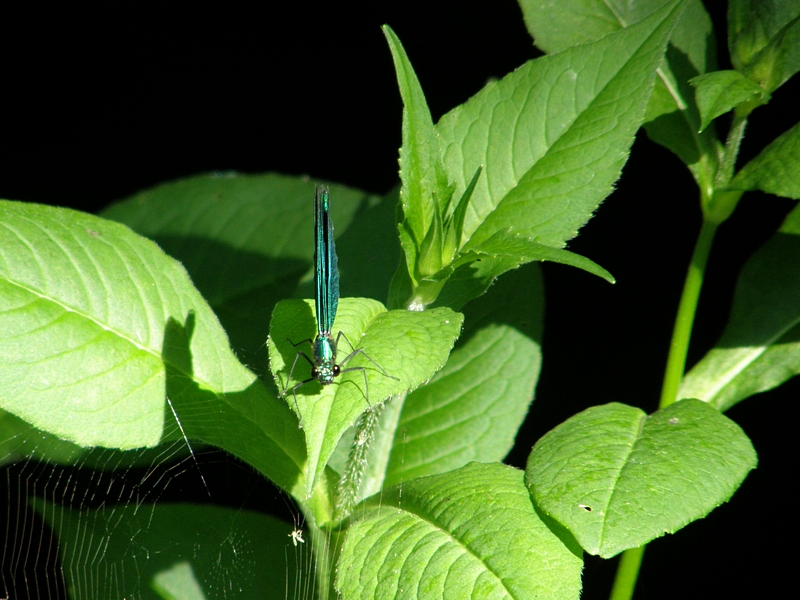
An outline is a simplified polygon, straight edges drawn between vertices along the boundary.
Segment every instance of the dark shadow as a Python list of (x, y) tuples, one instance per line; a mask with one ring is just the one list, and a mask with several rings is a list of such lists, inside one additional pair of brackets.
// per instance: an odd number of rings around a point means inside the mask
[[(197, 454), (193, 451), (197, 444), (208, 444), (235, 456), (257, 470), (269, 465), (285, 468), (287, 472), (293, 469), (290, 461), (284, 467), (280, 462), (290, 460), (274, 439), (267, 436), (261, 427), (282, 435), (286, 432), (284, 443), (296, 445), (295, 453), (304, 451), (301, 434), (297, 433), (297, 420), (294, 414), (282, 400), (258, 390), (262, 384), (255, 379), (249, 388), (220, 397), (210, 390), (202, 389), (193, 378), (193, 360), (190, 345), (195, 326), (195, 314), (190, 310), (183, 325), (170, 317), (166, 325), (162, 353), (166, 375), (163, 440), (182, 440), (192, 452), (192, 459), (197, 467)], [(253, 407), (249, 404), (254, 397), (264, 404)], [(279, 482), (286, 488), (291, 487), (293, 481)], [(259, 418), (275, 420), (268, 423), (258, 423)], [(212, 490), (206, 489), (206, 493), (210, 496)], [(279, 427), (282, 422), (284, 431)]]
[(215, 312), (228, 335), (232, 349), (246, 366), (268, 384), (272, 386), (272, 378), (268, 375), (266, 343), (272, 312), (276, 302), (293, 294), (301, 278), (312, 267), (312, 255), (306, 260), (269, 257), (261, 253), (246, 251), (206, 238), (195, 236), (155, 236), (155, 240), (167, 254), (180, 261), (187, 270), (194, 284)]
[(544, 285), (541, 267), (537, 261), (509, 271), (500, 276), (485, 294), (471, 301), (464, 307), (465, 321), (464, 329), (456, 345), (463, 345), (476, 333), (487, 326), (493, 324), (510, 326), (534, 340), (540, 346), (542, 342), (544, 310)]
[(246, 293), (255, 288), (271, 285), (282, 280), (291, 279), (298, 280), (311, 266), (313, 258), (310, 254), (307, 259), (271, 257), (259, 252), (243, 250), (215, 240), (199, 236), (157, 236), (152, 238), (165, 252), (182, 263), (190, 275), (195, 286), (212, 305), (220, 303), (231, 297)]
[(11, 599), (66, 598), (66, 586), (63, 575), (63, 567), (58, 550), (58, 541), (52, 528), (31, 504), (37, 493), (43, 493), (54, 480), (51, 465), (24, 460), (4, 467), (0, 481), (0, 494), (5, 511), (0, 511), (0, 539), (4, 540), (3, 549), (0, 555), (0, 597)]
[(583, 560), (584, 552), (580, 545), (567, 528), (566, 528), (539, 508), (535, 501), (531, 497), (531, 503), (537, 515), (553, 534), (558, 537), (567, 549), (578, 558)]
[(794, 326), (777, 340), (772, 341), (772, 336), (796, 321), (800, 299), (800, 270), (796, 269), (800, 261), (800, 235), (779, 232), (751, 256), (740, 273), (726, 330), (716, 345), (723, 348), (758, 347), (770, 343), (774, 345), (800, 342), (800, 327)]
[[(279, 327), (271, 333), (273, 341), (286, 367), (285, 377), (287, 377), (298, 354), (302, 353), (311, 359), (313, 354), (313, 341), (316, 334), (316, 320), (310, 306), (306, 303), (297, 302), (296, 307), (297, 311), (293, 316), (291, 328)], [(297, 381), (303, 381), (311, 378), (311, 366), (308, 361), (300, 357), (297, 361), (292, 378)], [(318, 381), (312, 380), (295, 390), (297, 395), (315, 395), (319, 393), (322, 386)], [(292, 401), (291, 388), (287, 392), (288, 401)], [(299, 334), (293, 332), (304, 332)], [(284, 390), (279, 390), (280, 394)]]
[[(645, 128), (650, 139), (668, 148), (677, 154), (685, 164), (692, 165), (700, 160), (700, 154), (696, 144), (691, 142), (696, 138), (705, 137), (709, 140), (708, 145), (709, 150), (713, 148), (711, 141), (714, 133), (713, 123), (701, 134), (697, 134), (700, 124), (700, 118), (694, 102), (690, 102), (684, 112), (677, 108), (672, 112), (664, 114), (645, 124)], [(678, 90), (682, 97), (690, 100), (694, 99), (694, 90), (688, 81), (699, 74), (687, 55), (669, 43), (666, 53), (666, 59), (677, 80)]]
[[(376, 299), (385, 304), (391, 279), (401, 259), (401, 253), (396, 224), (396, 211), (399, 198), (399, 188), (395, 188), (377, 204), (369, 205), (366, 198), (362, 203), (349, 226), (337, 239), (336, 244), (341, 275), (341, 297), (364, 297)], [(307, 297), (313, 297), (313, 290)]]

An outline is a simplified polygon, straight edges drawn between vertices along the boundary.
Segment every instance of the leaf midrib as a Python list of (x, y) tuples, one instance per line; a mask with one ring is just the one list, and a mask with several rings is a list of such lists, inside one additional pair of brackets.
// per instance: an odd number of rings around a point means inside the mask
[(166, 365), (168, 365), (211, 392), (218, 396), (224, 392), (214, 389), (214, 387), (207, 382), (195, 376), (194, 373), (188, 373), (179, 366), (169, 361), (161, 354), (138, 342), (128, 335), (118, 330), (107, 325), (83, 311), (78, 310), (55, 298), (47, 295), (29, 286), (6, 277), (5, 281), (43, 300), (51, 303), (61, 308), (66, 311), (77, 315), (94, 324), (104, 330), (108, 331), (142, 351), (156, 358)]
[[(448, 529), (445, 528), (431, 519), (415, 511), (411, 510), (406, 506), (396, 505), (397, 510), (408, 515), (413, 519), (415, 518), (427, 524), (435, 530), (444, 534), (467, 554), (472, 557), (478, 564), (482, 565), (486, 572), (491, 574), (495, 579), (501, 589), (504, 590), (512, 597), (512, 592), (505, 584), (505, 578), (500, 576), (496, 571), (491, 568), (487, 561), (475, 554), (470, 547), (457, 537)], [(375, 515), (380, 517), (380, 507), (375, 510)]]

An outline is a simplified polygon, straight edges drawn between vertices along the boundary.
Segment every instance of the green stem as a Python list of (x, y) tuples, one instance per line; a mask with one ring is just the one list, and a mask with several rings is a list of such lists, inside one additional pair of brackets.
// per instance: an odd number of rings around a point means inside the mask
[(704, 219), (692, 257), (686, 278), (680, 302), (673, 332), (665, 373), (659, 407), (664, 408), (677, 400), (679, 387), (684, 373), (687, 353), (699, 297), (703, 282), (708, 258), (718, 224)]
[(310, 534), (310, 540), (313, 557), (310, 566), (316, 581), (318, 591), (317, 596), (320, 600), (328, 600), (335, 591), (333, 587), (332, 568), (332, 550), (330, 533), (321, 529), (314, 518), (313, 512), (305, 509), (301, 503), (300, 508), (304, 515), (306, 527)]
[(620, 559), (611, 595), (609, 600), (627, 600), (632, 598), (646, 545), (641, 547), (630, 549), (623, 553)]
[[(684, 373), (689, 343), (698, 302), (710, 251), (717, 228), (719, 223), (704, 219), (693, 253), (685, 281), (672, 336), (662, 389), (659, 408), (664, 408), (677, 400), (679, 387)], [(609, 600), (631, 600), (646, 546), (642, 546), (624, 552), (621, 558)]]

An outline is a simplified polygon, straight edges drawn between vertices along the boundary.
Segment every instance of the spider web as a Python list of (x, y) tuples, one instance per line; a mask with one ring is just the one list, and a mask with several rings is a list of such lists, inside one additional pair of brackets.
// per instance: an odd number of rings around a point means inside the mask
[[(316, 594), (309, 545), (298, 541), (303, 522), (286, 496), (247, 465), (214, 448), (191, 445), (178, 431), (167, 432), (164, 438), (175, 440), (154, 448), (122, 452), (99, 448), (85, 450), (35, 429), (11, 414), (0, 412), (0, 529), (5, 542), (0, 559), (0, 600), (33, 598), (80, 599), (234, 598), (311, 598)], [(206, 418), (219, 422), (219, 416), (210, 411)]]

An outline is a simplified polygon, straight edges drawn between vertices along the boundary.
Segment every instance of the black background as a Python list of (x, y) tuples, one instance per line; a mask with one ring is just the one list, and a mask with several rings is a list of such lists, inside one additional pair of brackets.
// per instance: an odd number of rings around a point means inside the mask
[[(182, 12), (174, 8), (77, 8), (65, 5), (27, 14), (0, 14), (0, 109), (0, 197), (72, 207), (94, 212), (111, 202), (163, 181), (213, 170), (307, 174), (383, 194), (396, 184), (401, 109), (391, 58), (379, 25), (390, 23), (402, 41), (417, 72), (435, 120), (479, 90), (489, 77), (500, 77), (536, 55), (514, 0), (487, 2), (386, 2), (364, 7), (357, 3), (272, 3), (259, 9), (193, 5)], [(560, 421), (588, 406), (616, 400), (655, 410), (679, 293), (700, 221), (696, 186), (677, 158), (639, 133), (618, 187), (568, 248), (598, 262), (618, 278), (614, 286), (575, 269), (546, 263), (547, 315), (544, 343), (544, 367), (535, 403), (508, 462), (521, 467), (533, 442)], [(797, 422), (797, 381), (739, 404), (726, 413), (746, 430), (759, 453), (760, 464), (730, 502), (677, 534), (657, 540), (647, 548), (637, 599), (730, 597), (781, 596), (792, 556), (782, 546), (796, 531), (792, 501), (782, 488), (796, 453), (788, 449)], [(691, 365), (711, 347), (724, 326), (736, 276), (746, 258), (771, 235), (794, 203), (761, 194), (746, 194), (732, 219), (721, 228), (710, 261), (689, 358)], [(771, 104), (754, 112), (741, 153), (740, 165), (797, 121), (795, 80), (777, 92)], [(607, 598), (616, 562), (587, 557), (584, 598)], [(717, 28), (721, 68), (727, 68), (724, 11), (712, 14)]]

